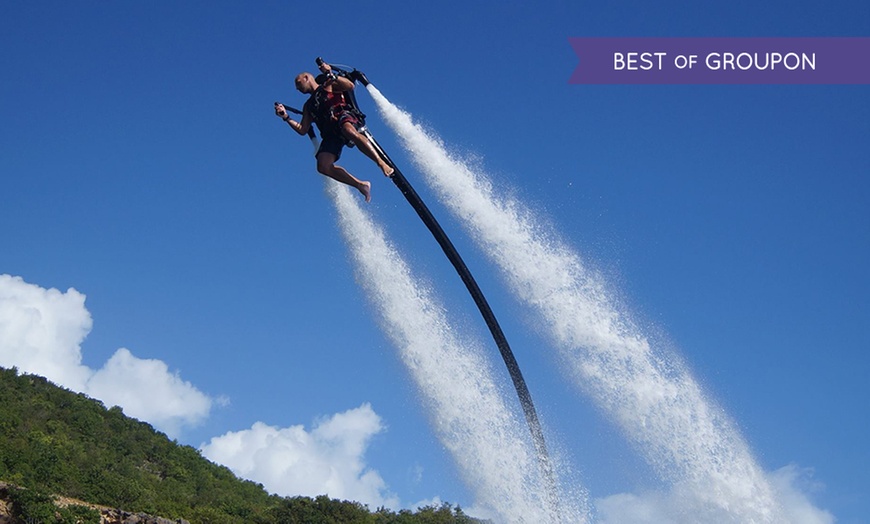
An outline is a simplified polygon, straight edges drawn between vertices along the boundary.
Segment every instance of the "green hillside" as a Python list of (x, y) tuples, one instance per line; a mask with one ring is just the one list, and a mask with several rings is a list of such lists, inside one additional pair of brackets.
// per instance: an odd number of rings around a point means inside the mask
[(107, 410), (101, 402), (59, 387), (38, 376), (18, 374), (17, 370), (0, 368), (0, 481), (25, 488), (32, 494), (61, 495), (94, 504), (156, 515), (170, 519), (183, 518), (192, 524), (351, 523), (359, 524), (464, 523), (479, 522), (464, 515), (460, 509), (448, 506), (422, 508), (416, 512), (379, 509), (371, 513), (363, 504), (320, 497), (282, 497), (268, 494), (260, 484), (239, 479), (228, 469), (208, 461), (194, 447), (178, 445), (146, 423), (126, 417), (118, 406)]

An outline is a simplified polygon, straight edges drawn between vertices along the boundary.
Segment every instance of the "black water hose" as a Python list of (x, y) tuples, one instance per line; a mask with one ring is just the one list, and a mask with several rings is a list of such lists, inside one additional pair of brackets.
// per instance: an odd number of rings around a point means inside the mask
[(516, 359), (498, 322), (482, 291), (465, 263), (443, 229), (404, 175), (365, 127), (361, 130), (381, 157), (395, 170), (391, 179), (414, 209), (437, 241), (464, 283), (483, 317), (505, 363), (516, 391), (533, 440), (550, 505), (557, 519), (559, 518), (557, 484), (541, 426), (531, 396)]

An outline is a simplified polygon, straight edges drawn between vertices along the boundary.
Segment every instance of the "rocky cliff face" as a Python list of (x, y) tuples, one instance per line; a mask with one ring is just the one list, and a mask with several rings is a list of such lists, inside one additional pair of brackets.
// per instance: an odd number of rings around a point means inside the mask
[[(89, 507), (100, 511), (100, 524), (191, 524), (184, 519), (172, 520), (153, 516), (142, 513), (133, 513), (118, 509), (100, 506), (64, 497), (57, 497), (55, 501), (57, 506), (64, 507), (71, 505), (79, 505)], [(12, 506), (9, 493), (10, 486), (0, 481), (0, 524), (25, 524), (13, 518), (12, 513)]]
[(171, 520), (139, 513), (134, 514), (121, 510), (104, 508), (100, 508), (101, 512), (101, 524), (191, 524), (183, 519)]
[(12, 524), (11, 512), (11, 508), (8, 502), (3, 496), (3, 491), (0, 491), (0, 524)]

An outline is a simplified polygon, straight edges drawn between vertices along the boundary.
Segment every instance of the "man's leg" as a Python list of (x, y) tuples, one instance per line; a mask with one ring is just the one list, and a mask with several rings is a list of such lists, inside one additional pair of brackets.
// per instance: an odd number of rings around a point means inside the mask
[(354, 142), (361, 152), (376, 162), (381, 169), (385, 176), (390, 176), (394, 173), (394, 169), (382, 159), (366, 137), (358, 132), (352, 122), (345, 122), (342, 126), (342, 132), (346, 138)]
[(371, 183), (367, 181), (362, 181), (356, 178), (343, 168), (334, 164), (337, 158), (335, 154), (323, 151), (317, 155), (317, 170), (322, 174), (355, 188), (361, 192), (365, 198), (366, 202), (371, 201)]

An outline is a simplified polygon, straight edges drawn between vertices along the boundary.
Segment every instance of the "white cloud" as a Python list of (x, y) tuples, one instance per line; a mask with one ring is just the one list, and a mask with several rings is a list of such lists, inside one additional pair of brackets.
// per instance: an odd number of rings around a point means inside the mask
[(92, 324), (90, 315), (84, 306), (85, 296), (74, 289), (69, 289), (66, 293), (25, 283), (20, 277), (0, 275), (0, 365), (8, 367), (15, 366), (23, 371), (41, 375), (56, 383), (77, 391), (83, 390), (91, 373), (89, 369), (81, 364), (81, 351), (79, 345), (90, 331)]
[(0, 366), (16, 367), (23, 372), (41, 375), (64, 387), (99, 399), (109, 406), (118, 405), (129, 415), (148, 422), (171, 436), (176, 436), (183, 426), (197, 424), (208, 416), (213, 400), (169, 370), (166, 364), (158, 360), (139, 359), (124, 347), (118, 350), (101, 369), (95, 371), (82, 364), (81, 344), (91, 330), (93, 320), (85, 307), (85, 295), (72, 288), (64, 292), (27, 283), (19, 277), (0, 275)]
[[(692, 524), (698, 522), (733, 522), (733, 517), (721, 508), (713, 508), (698, 501), (691, 494), (691, 490), (683, 490), (678, 486), (667, 492), (653, 491), (640, 494), (622, 493), (595, 500), (599, 524)], [(811, 471), (791, 465), (767, 474), (768, 479), (775, 490), (783, 512), (782, 521), (791, 524), (833, 524), (836, 520), (832, 514), (815, 506), (808, 496), (820, 487), (810, 481)]]
[(121, 348), (107, 361), (103, 368), (93, 374), (88, 382), (87, 393), (109, 405), (120, 405), (127, 415), (149, 422), (172, 435), (177, 435), (183, 424), (194, 425), (204, 420), (209, 414), (213, 400), (198, 390), (188, 382), (182, 380), (177, 373), (171, 373), (165, 363), (159, 360), (138, 358), (125, 348)]
[(286, 496), (301, 495), (314, 496), (325, 494), (333, 498), (360, 501), (373, 509), (380, 506), (396, 508), (399, 500), (387, 491), (385, 483), (377, 472), (367, 467), (364, 455), (372, 437), (383, 430), (381, 419), (367, 403), (357, 408), (318, 421), (309, 432), (302, 426), (279, 428), (257, 422), (250, 429), (229, 433), (215, 438), (201, 447), (203, 454), (211, 460), (226, 465), (239, 476), (261, 483), (271, 492)]

